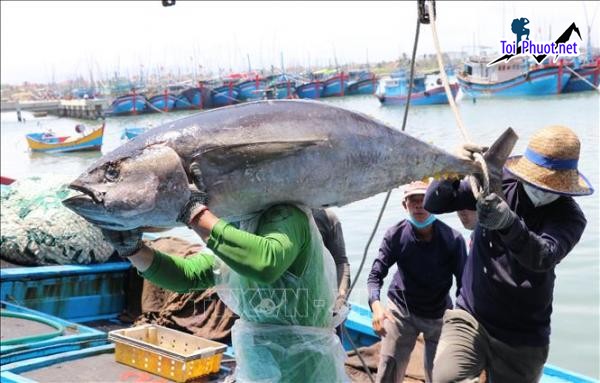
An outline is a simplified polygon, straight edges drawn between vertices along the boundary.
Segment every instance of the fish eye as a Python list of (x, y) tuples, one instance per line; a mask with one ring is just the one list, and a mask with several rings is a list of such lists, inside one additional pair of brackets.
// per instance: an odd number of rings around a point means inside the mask
[(116, 181), (118, 179), (119, 175), (119, 170), (116, 166), (112, 165), (109, 165), (105, 172), (105, 179), (110, 182)]

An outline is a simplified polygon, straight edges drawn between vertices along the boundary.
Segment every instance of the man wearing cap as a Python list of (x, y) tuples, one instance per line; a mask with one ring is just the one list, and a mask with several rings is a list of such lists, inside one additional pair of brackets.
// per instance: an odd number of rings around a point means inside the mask
[[(445, 310), (452, 307), (452, 301), (449, 295), (453, 275), (456, 279), (456, 283), (460, 287), (462, 270), (466, 260), (465, 242), (459, 233), (437, 219), (423, 208), (423, 200), (428, 184), (418, 181), (410, 184), (405, 188), (403, 204), (408, 213), (408, 218), (388, 229), (379, 250), (379, 255), (375, 260), (368, 278), (369, 303), (373, 312), (373, 327), (382, 338), (381, 353), (377, 375), (377, 382), (402, 382), (418, 336), (422, 331), (425, 342), (425, 355), (424, 365), (427, 382), (431, 382), (431, 371), (442, 324), (442, 317)], [(394, 275), (388, 291), (388, 310), (380, 301), (380, 290), (389, 270), (395, 263), (398, 269)]]
[[(425, 207), (432, 212), (439, 213), (476, 208), (479, 222), (475, 229), (473, 244), (464, 272), (456, 309), (447, 311), (434, 364), (433, 377), (435, 382), (453, 382), (477, 376), (484, 369), (493, 383), (512, 382), (538, 382), (549, 350), (550, 320), (555, 276), (554, 268), (573, 248), (580, 238), (586, 225), (584, 214), (572, 197), (592, 194), (593, 190), (589, 182), (577, 170), (580, 147), (578, 136), (567, 127), (552, 126), (538, 130), (532, 137), (524, 155), (509, 158), (505, 165), (503, 179), (504, 199), (493, 193), (475, 200), (468, 182), (443, 181), (432, 183), (425, 198)], [(471, 160), (474, 152), (482, 151), (471, 145), (465, 145), (463, 149)]]

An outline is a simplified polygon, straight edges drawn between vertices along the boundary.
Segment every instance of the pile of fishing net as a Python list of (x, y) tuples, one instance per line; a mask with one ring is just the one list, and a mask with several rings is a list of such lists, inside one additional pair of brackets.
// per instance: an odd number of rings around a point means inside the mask
[(14, 182), (9, 188), (3, 189), (1, 194), (0, 231), (0, 256), (7, 261), (23, 265), (82, 264), (105, 262), (113, 253), (113, 247), (104, 240), (100, 230), (62, 205), (61, 200), (78, 193), (66, 187), (71, 178), (54, 176), (50, 177), (31, 177)]

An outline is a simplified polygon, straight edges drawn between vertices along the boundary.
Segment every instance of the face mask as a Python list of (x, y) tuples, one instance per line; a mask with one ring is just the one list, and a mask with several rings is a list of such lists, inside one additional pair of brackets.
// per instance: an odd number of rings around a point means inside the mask
[(537, 207), (549, 204), (553, 202), (560, 197), (560, 195), (553, 193), (546, 192), (529, 185), (523, 183), (523, 187), (527, 195), (535, 207)]
[(423, 222), (419, 222), (415, 220), (412, 216), (409, 215), (407, 219), (415, 228), (420, 229), (424, 228), (432, 224), (437, 218), (432, 214), (430, 214), (428, 218)]

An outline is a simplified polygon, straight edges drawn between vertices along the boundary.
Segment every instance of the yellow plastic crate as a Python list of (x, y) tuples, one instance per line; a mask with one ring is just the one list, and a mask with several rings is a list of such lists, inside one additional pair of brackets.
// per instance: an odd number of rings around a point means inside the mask
[(143, 325), (139, 327), (110, 331), (107, 338), (115, 343), (115, 357), (116, 361), (163, 377), (178, 382), (184, 382), (219, 371), (223, 353), (228, 347), (224, 344), (209, 340), (179, 331), (156, 325)]

